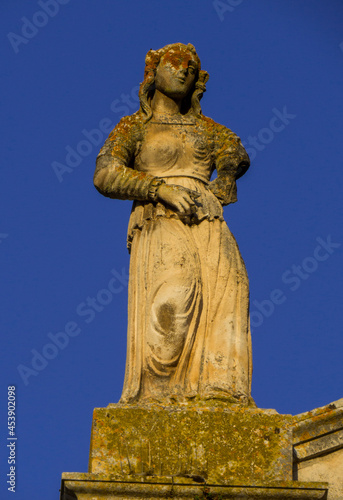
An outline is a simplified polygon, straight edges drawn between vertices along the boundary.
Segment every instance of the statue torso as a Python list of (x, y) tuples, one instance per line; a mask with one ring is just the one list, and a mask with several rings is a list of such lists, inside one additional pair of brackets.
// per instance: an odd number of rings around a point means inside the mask
[(212, 164), (211, 145), (206, 133), (195, 120), (186, 118), (166, 121), (158, 121), (153, 118), (145, 127), (145, 132), (142, 141), (137, 144), (135, 156), (134, 169), (161, 177), (190, 177), (201, 180), (205, 183), (209, 182), (212, 171)]

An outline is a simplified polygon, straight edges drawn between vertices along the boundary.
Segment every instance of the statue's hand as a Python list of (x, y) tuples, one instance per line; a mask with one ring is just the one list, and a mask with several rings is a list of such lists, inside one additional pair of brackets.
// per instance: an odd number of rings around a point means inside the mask
[(175, 185), (161, 184), (157, 191), (158, 200), (166, 204), (170, 205), (173, 209), (177, 210), (181, 214), (190, 214), (195, 211), (196, 206), (195, 199), (199, 197), (200, 193), (181, 186)]

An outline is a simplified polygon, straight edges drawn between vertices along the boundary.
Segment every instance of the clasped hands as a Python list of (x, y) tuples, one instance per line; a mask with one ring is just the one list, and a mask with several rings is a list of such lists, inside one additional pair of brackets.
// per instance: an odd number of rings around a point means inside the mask
[(195, 212), (196, 208), (196, 200), (200, 195), (200, 193), (182, 186), (175, 185), (171, 184), (167, 184), (163, 183), (158, 188), (157, 192), (157, 196), (158, 200), (170, 206), (181, 214), (184, 215), (189, 215)]

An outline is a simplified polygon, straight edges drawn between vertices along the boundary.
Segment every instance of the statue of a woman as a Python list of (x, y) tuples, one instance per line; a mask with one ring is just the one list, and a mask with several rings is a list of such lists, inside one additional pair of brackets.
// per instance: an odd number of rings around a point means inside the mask
[[(132, 115), (123, 118), (110, 134), (98, 156), (94, 182), (100, 193), (109, 198), (134, 200), (128, 231), (128, 244), (131, 255), (130, 266), (127, 357), (125, 378), (121, 404), (153, 401), (162, 403), (223, 400), (229, 403), (253, 404), (250, 394), (252, 369), (249, 318), (249, 290), (247, 273), (236, 242), (224, 221), (222, 206), (236, 201), (236, 179), (245, 173), (249, 165), (249, 158), (239, 138), (227, 128), (202, 115), (200, 103), (209, 74), (201, 69), (199, 58), (193, 46), (176, 43), (147, 53), (144, 78), (139, 91), (140, 109)], [(211, 175), (216, 168), (218, 177), (210, 182)]]

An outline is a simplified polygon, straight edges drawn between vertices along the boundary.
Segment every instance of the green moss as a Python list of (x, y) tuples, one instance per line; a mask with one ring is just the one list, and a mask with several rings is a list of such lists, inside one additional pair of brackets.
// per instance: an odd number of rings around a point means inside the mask
[(189, 477), (188, 481), (195, 477), (222, 483), (235, 479), (251, 479), (255, 480), (274, 479), (292, 479), (292, 439), (291, 430), (288, 426), (293, 417), (267, 413), (256, 409), (211, 407), (213, 408), (184, 408), (177, 407), (161, 408), (156, 405), (148, 408), (131, 407), (127, 408), (118, 406), (114, 408), (100, 409), (95, 410), (93, 424), (90, 459), (90, 472), (124, 474), (133, 477), (144, 477), (144, 481), (152, 480), (158, 476)]

